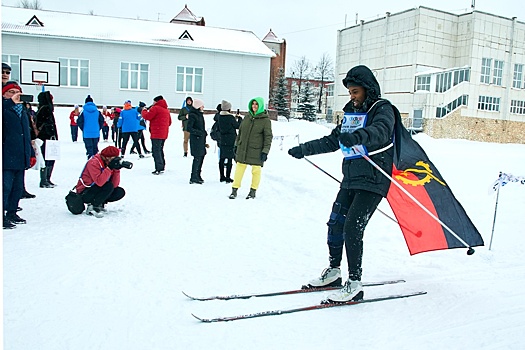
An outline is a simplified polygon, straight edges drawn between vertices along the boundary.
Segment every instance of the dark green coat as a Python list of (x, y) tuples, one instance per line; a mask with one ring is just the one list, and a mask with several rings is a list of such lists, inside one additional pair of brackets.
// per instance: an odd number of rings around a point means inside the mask
[[(264, 102), (262, 98), (256, 98), (249, 101), (249, 114), (242, 120), (236, 140), (237, 150), (235, 160), (240, 163), (262, 166), (261, 153), (269, 153), (273, 137), (271, 123), (267, 113), (264, 109)], [(259, 108), (255, 116), (251, 110), (251, 104), (254, 99), (259, 103)]]

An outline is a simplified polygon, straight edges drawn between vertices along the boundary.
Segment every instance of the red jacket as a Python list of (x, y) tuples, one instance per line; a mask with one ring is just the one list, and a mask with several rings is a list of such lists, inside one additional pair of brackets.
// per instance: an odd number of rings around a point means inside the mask
[(169, 127), (172, 121), (171, 119), (171, 115), (167, 107), (167, 102), (163, 99), (161, 99), (152, 106), (149, 111), (145, 109), (142, 112), (142, 117), (146, 120), (150, 121), (150, 138), (153, 139), (164, 139), (164, 140), (168, 138)]
[(70, 113), (70, 125), (73, 126), (77, 126), (77, 124), (75, 118), (76, 116), (78, 119), (79, 114), (75, 114), (75, 110)]
[(115, 188), (119, 185), (120, 181), (120, 169), (109, 169), (104, 163), (102, 159), (100, 154), (95, 154), (92, 158), (88, 160), (79, 180), (76, 186), (76, 192), (79, 193), (83, 192), (85, 189), (94, 183), (101, 187), (110, 180)]

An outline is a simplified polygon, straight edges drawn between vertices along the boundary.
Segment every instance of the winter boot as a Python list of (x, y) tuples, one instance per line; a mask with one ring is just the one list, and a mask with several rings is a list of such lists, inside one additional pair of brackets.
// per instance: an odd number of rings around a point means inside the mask
[(47, 167), (45, 167), (40, 169), (40, 188), (53, 188), (53, 186), (47, 182)]
[(246, 198), (247, 199), (255, 199), (256, 195), (256, 190), (252, 188), (251, 188)]
[(302, 289), (317, 288), (339, 286), (341, 286), (342, 281), (340, 268), (334, 267), (330, 267), (323, 270), (321, 276), (315, 279), (311, 280), (308, 284), (303, 286)]
[(86, 214), (87, 215), (94, 216), (98, 218), (102, 218), (104, 216), (103, 211), (103, 210), (100, 206), (96, 206), (92, 204), (89, 204), (85, 212)]
[(361, 281), (356, 281), (348, 279), (345, 284), (341, 289), (334, 293), (328, 296), (327, 300), (331, 302), (338, 303), (342, 303), (354, 300), (359, 300), (363, 299), (364, 292), (363, 291), (363, 286)]
[(24, 219), (23, 219), (16, 214), (16, 211), (12, 212), (7, 212), (5, 218), (10, 222), (14, 224), (26, 224), (26, 220)]
[(3, 218), (3, 229), (12, 229), (16, 228), (16, 225), (13, 223), (4, 215)]
[(24, 191), (22, 195), (21, 199), (31, 199), (36, 197), (37, 196), (28, 192), (27, 191), (25, 188)]
[(234, 199), (238, 196), (237, 195), (238, 188), (232, 188), (232, 192), (229, 197), (229, 199)]
[(54, 165), (49, 165), (51, 166), (46, 166), (47, 170), (47, 174), (46, 175), (48, 184), (49, 184), (53, 187), (57, 186), (55, 184), (51, 182), (50, 178), (53, 171)]

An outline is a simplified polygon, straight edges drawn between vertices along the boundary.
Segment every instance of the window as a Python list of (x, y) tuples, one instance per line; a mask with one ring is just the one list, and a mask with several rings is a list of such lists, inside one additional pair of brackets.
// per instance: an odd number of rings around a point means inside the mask
[(60, 86), (79, 87), (89, 87), (89, 61), (82, 59), (77, 59), (59, 58), (60, 66)]
[(521, 64), (515, 64), (514, 66), (513, 85), (514, 88), (520, 88), (522, 87), (523, 67), (525, 65)]
[(494, 67), (493, 80), (493, 84), (500, 86), (502, 85), (503, 65), (504, 61), (494, 60)]
[(417, 76), (416, 79), (416, 91), (420, 90), (429, 91), (430, 91), (430, 86), (431, 76), (429, 75), (424, 75), (420, 76)]
[(137, 63), (121, 62), (120, 69), (120, 89), (139, 90), (148, 90), (149, 70), (149, 64), (141, 64)]
[(11, 66), (11, 70), (10, 79), (11, 80), (19, 82), (20, 80), (20, 56), (18, 55), (14, 55), (2, 54), (2, 62), (9, 64)]
[(442, 92), (446, 91), (450, 89), (452, 85), (452, 72), (443, 72), (445, 73), (440, 73), (436, 75), (436, 92)]
[(327, 97), (331, 97), (334, 96), (334, 84), (327, 84), (326, 89), (326, 95)]
[(463, 69), (455, 70), (454, 73), (454, 80), (453, 84), (454, 86), (464, 81), (470, 81), (470, 68), (465, 68)]
[(467, 106), (468, 104), (468, 95), (463, 95), (458, 98), (447, 105), (443, 107), (437, 107), (436, 110), (436, 118), (442, 118), (454, 110), (458, 107), (462, 105)]
[(176, 92), (186, 92), (203, 93), (203, 68), (187, 67), (181, 66), (177, 66), (177, 71)]
[(478, 105), (478, 109), (480, 110), (493, 111), (499, 112), (500, 108), (500, 98), (498, 97), (484, 96), (479, 96)]
[(488, 58), (482, 58), (481, 76), (480, 81), (480, 82), (484, 83), (489, 84), (490, 82), (491, 73), (492, 59)]
[(521, 100), (511, 100), (510, 114), (511, 113), (525, 115), (525, 101)]

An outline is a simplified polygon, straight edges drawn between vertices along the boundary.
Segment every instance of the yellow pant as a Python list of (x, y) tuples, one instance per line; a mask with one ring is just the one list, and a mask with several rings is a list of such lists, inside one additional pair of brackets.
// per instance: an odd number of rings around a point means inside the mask
[[(237, 162), (234, 177), (234, 181), (232, 185), (233, 188), (240, 188), (243, 176), (248, 165), (246, 164)], [(251, 188), (257, 190), (260, 183), (261, 177), (261, 173), (262, 167), (257, 165), (252, 165), (252, 177)]]

